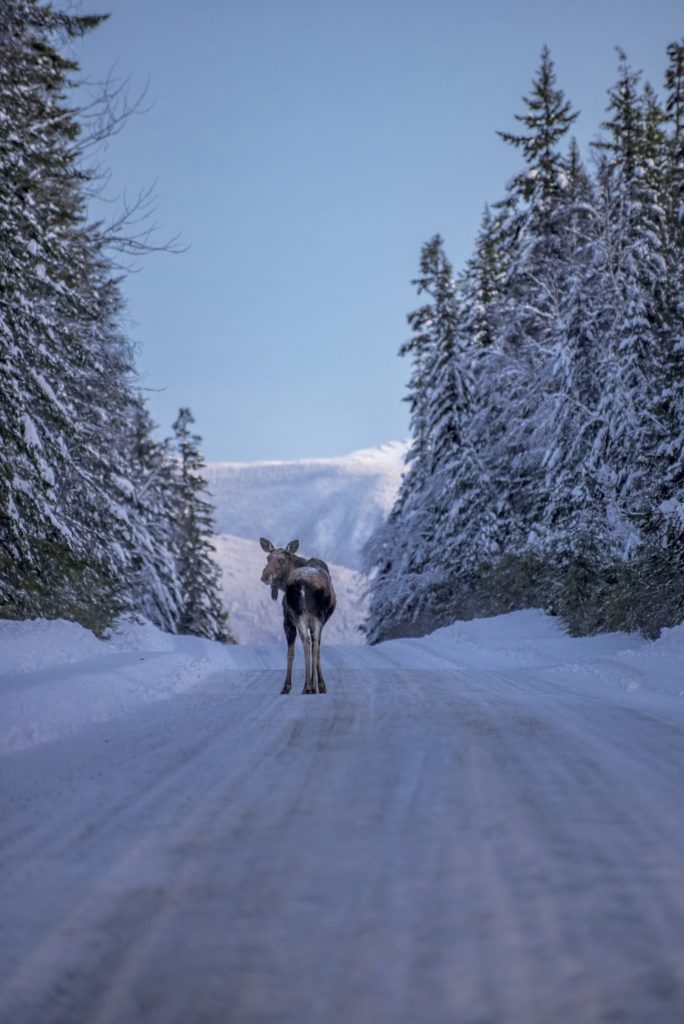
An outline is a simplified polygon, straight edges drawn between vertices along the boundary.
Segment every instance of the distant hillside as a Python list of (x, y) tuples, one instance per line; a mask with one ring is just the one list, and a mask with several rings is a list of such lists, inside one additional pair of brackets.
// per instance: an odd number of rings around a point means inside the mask
[(266, 535), (279, 547), (298, 537), (303, 555), (321, 557), (331, 564), (339, 605), (326, 631), (327, 642), (364, 642), (357, 628), (365, 617), (366, 578), (361, 573), (361, 547), (392, 508), (403, 470), (407, 443), (394, 442), (339, 458), (300, 460), (288, 462), (208, 463), (205, 471), (216, 508), (217, 559), (222, 569), (225, 603), (231, 615), (231, 628), (242, 643), (270, 642), (283, 639), (280, 605), (271, 601), (268, 590), (259, 580), (265, 560), (257, 539)]

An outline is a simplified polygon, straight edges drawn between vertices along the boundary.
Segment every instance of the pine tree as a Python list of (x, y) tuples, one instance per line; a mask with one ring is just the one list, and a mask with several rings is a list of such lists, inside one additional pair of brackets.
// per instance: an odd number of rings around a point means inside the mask
[(513, 180), (504, 200), (485, 213), (473, 256), (455, 285), (438, 236), (425, 249), (420, 286), (432, 299), (412, 317), (420, 334), (403, 348), (420, 357), (412, 377), (411, 399), (420, 443), (387, 525), (374, 537), (370, 640), (421, 631), (457, 616), (498, 612), (539, 602), (559, 612), (573, 633), (640, 628), (648, 637), (684, 618), (684, 162), (684, 44), (669, 46), (665, 105), (620, 54), (619, 79), (612, 89), (594, 178), (585, 171), (575, 141), (566, 156), (557, 147), (576, 116), (558, 88), (547, 49), (524, 114), (525, 134), (501, 133), (504, 140), (523, 149), (527, 165)]
[(458, 288), (463, 329), (475, 348), (489, 348), (494, 344), (496, 335), (496, 313), (497, 303), (501, 299), (506, 273), (504, 258), (499, 246), (500, 226), (489, 208), (486, 204), (473, 252), (459, 281)]
[(178, 633), (202, 636), (224, 642), (235, 642), (228, 629), (228, 617), (222, 606), (220, 590), (220, 571), (212, 557), (213, 548), (210, 539), (214, 532), (212, 507), (205, 497), (207, 484), (203, 475), (204, 461), (199, 451), (200, 437), (191, 433), (190, 429), (194, 419), (189, 409), (181, 408), (173, 426), (179, 458), (177, 497), (178, 501), (176, 547), (178, 554), (177, 567), (182, 599)]
[(665, 212), (665, 238), (663, 250), (665, 269), (662, 296), (662, 357), (655, 399), (657, 418), (664, 426), (663, 436), (652, 452), (654, 488), (649, 509), (639, 520), (643, 540), (638, 559), (639, 585), (636, 600), (644, 611), (638, 624), (647, 634), (656, 635), (660, 626), (676, 624), (684, 618), (684, 442), (684, 280), (684, 43), (672, 43), (667, 49), (669, 61), (665, 77), (666, 94), (664, 124), (667, 135), (665, 142), (663, 204)]
[(495, 310), (496, 342), (484, 361), (484, 377), (498, 383), (487, 391), (492, 400), (486, 413), (491, 474), (506, 511), (502, 544), (508, 552), (521, 552), (534, 543), (547, 495), (544, 490), (545, 475), (542, 468), (546, 439), (537, 428), (544, 418), (539, 409), (548, 405), (553, 383), (551, 325), (557, 317), (564, 286), (562, 249), (563, 241), (556, 213), (567, 191), (569, 168), (567, 157), (559, 150), (559, 144), (578, 115), (556, 84), (555, 72), (547, 47), (543, 48), (540, 66), (529, 97), (523, 98), (528, 111), (515, 117), (528, 128), (526, 134), (498, 133), (504, 141), (522, 150), (527, 166), (510, 183), (506, 199), (495, 207), (501, 212), (497, 243), (505, 261), (506, 273)]
[(158, 442), (152, 437), (153, 425), (149, 412), (141, 399), (133, 412), (131, 424), (131, 476), (135, 483), (132, 499), (133, 509), (133, 558), (129, 602), (130, 609), (169, 633), (177, 633), (180, 624), (183, 600), (177, 566), (180, 559), (176, 521), (178, 501), (178, 468), (168, 441)]
[(540, 531), (545, 564), (547, 606), (564, 616), (574, 632), (593, 632), (595, 609), (589, 591), (601, 573), (606, 573), (612, 554), (604, 485), (590, 457), (602, 425), (598, 412), (609, 363), (605, 338), (612, 322), (603, 302), (603, 260), (602, 227), (594, 186), (585, 171), (574, 139), (568, 161), (568, 185), (553, 215), (561, 245), (558, 272), (564, 283), (550, 333), (552, 375), (539, 430), (546, 438), (542, 462), (545, 498)]
[[(119, 272), (109, 252), (110, 238), (100, 225), (87, 222), (87, 190), (93, 177), (83, 162), (88, 143), (79, 120), (80, 111), (69, 102), (75, 63), (61, 54), (61, 44), (96, 27), (104, 17), (73, 16), (33, 0), (5, 0), (0, 11), (0, 389), (0, 615), (12, 617), (42, 616), (72, 618), (102, 633), (121, 612), (139, 612), (169, 631), (177, 630), (181, 616), (175, 505), (176, 469), (166, 446), (152, 442), (150, 420), (136, 387), (132, 346), (121, 328), (123, 308)], [(212, 591), (205, 617), (218, 636), (222, 622)], [(198, 506), (201, 539), (207, 512)]]
[(641, 73), (630, 66), (626, 53), (617, 47), (619, 76), (617, 82), (609, 91), (609, 104), (607, 109), (610, 119), (602, 123), (601, 127), (607, 134), (593, 142), (594, 148), (608, 154), (608, 163), (617, 170), (619, 177), (625, 181), (632, 181), (637, 173), (637, 168), (641, 168), (644, 148), (644, 106), (640, 98), (640, 87)]
[(609, 93), (609, 119), (603, 125), (606, 136), (596, 144), (604, 156), (599, 172), (601, 212), (606, 256), (602, 292), (610, 313), (611, 326), (607, 338), (610, 371), (605, 381), (599, 415), (603, 425), (592, 457), (597, 471), (603, 473), (611, 493), (609, 499), (624, 555), (639, 540), (625, 513), (645, 512), (654, 483), (653, 455), (668, 434), (659, 408), (658, 383), (663, 374), (665, 326), (663, 322), (666, 272), (664, 256), (665, 215), (654, 180), (656, 160), (653, 134), (648, 132), (643, 99), (638, 90), (639, 74), (631, 69), (621, 51), (618, 83)]
[(668, 145), (669, 152), (668, 169), (668, 193), (671, 198), (669, 210), (669, 219), (672, 224), (678, 224), (684, 232), (684, 41), (671, 43), (667, 49), (669, 61), (665, 77), (665, 87), (667, 95), (665, 106), (666, 123), (670, 130)]
[(460, 449), (451, 456), (455, 460), (454, 499), (449, 512), (450, 541), (444, 547), (455, 578), (451, 601), (455, 612), (464, 615), (490, 611), (490, 594), (481, 606), (478, 579), (484, 567), (490, 567), (501, 553), (512, 517), (505, 467), (500, 464), (502, 436), (506, 433), (505, 400), (500, 373), (505, 361), (501, 348), (501, 323), (512, 250), (501, 246), (506, 227), (500, 212), (495, 215), (486, 206), (473, 252), (458, 283), (457, 297), (459, 310), (459, 365), (469, 382), (468, 412), (462, 417), (463, 433)]
[(389, 520), (369, 543), (366, 554), (373, 576), (371, 604), (367, 633), (371, 642), (392, 634), (394, 630), (407, 628), (406, 623), (416, 619), (419, 610), (424, 608), (429, 594), (438, 582), (430, 572), (431, 544), (434, 535), (436, 510), (434, 503), (433, 483), (436, 466), (434, 452), (434, 413), (431, 402), (440, 357), (436, 338), (449, 337), (452, 296), (451, 268), (444, 254), (442, 239), (438, 234), (422, 246), (419, 275), (413, 282), (419, 295), (425, 294), (431, 299), (406, 317), (413, 334), (399, 349), (400, 356), (412, 355), (413, 366), (407, 399), (410, 403), (413, 444), (407, 457), (408, 468)]
[[(0, 479), (2, 613), (13, 615), (67, 613), (91, 618), (101, 628), (120, 608), (118, 595), (126, 558), (116, 541), (121, 521), (109, 503), (105, 481), (84, 464), (94, 452), (89, 426), (99, 393), (91, 402), (89, 388), (106, 360), (102, 324), (97, 322), (105, 301), (99, 297), (101, 258), (96, 237), (85, 225), (83, 178), (75, 157), (79, 125), (65, 98), (74, 64), (62, 57), (51, 41), (56, 35), (77, 36), (99, 24), (100, 17), (73, 17), (27, 0), (7, 0), (0, 15), (0, 332), (3, 403)], [(83, 403), (89, 403), (90, 419), (80, 416)], [(95, 522), (102, 534), (102, 543), (95, 545)]]
[(425, 321), (429, 335), (430, 371), (425, 380), (425, 394), (427, 433), (429, 440), (429, 466), (422, 493), (424, 524), (422, 543), (412, 558), (416, 577), (411, 596), (411, 616), (414, 621), (427, 618), (438, 622), (450, 602), (456, 573), (450, 558), (451, 520), (453, 505), (459, 499), (456, 491), (458, 478), (469, 475), (467, 432), (472, 409), (473, 383), (460, 329), (460, 310), (456, 297), (456, 285), (451, 264), (444, 253), (442, 238), (436, 236), (423, 248), (419, 288), (432, 298)]
[[(471, 372), (471, 355), (466, 349), (461, 307), (458, 301), (452, 267), (444, 252), (442, 238), (437, 235), (424, 245), (421, 253), (420, 276), (414, 281), (419, 293), (428, 295), (429, 301), (407, 317), (415, 335), (401, 347), (401, 354), (412, 353), (420, 368), (412, 374), (413, 425), (420, 442), (388, 521), (371, 540), (366, 552), (374, 572), (368, 634), (371, 642), (399, 633), (422, 632), (446, 619), (464, 587), (464, 578), (471, 566), (460, 543), (464, 522), (471, 523), (466, 506), (474, 497), (481, 468), (470, 438), (470, 422), (473, 411), (474, 385)], [(454, 542), (455, 521), (462, 531)]]
[(558, 147), (560, 142), (579, 115), (561, 89), (556, 88), (556, 75), (548, 47), (543, 46), (540, 67), (533, 82), (530, 96), (522, 97), (527, 109), (525, 113), (513, 115), (528, 131), (519, 134), (501, 131), (496, 132), (505, 142), (522, 150), (526, 166), (514, 177), (508, 188), (506, 198), (496, 206), (502, 213), (500, 248), (514, 252), (517, 246), (525, 247), (525, 229), (531, 225), (536, 228), (552, 209), (565, 181), (566, 161)]
[[(667, 51), (669, 59), (665, 80), (667, 95), (665, 106), (666, 126), (670, 130), (667, 141), (666, 192), (667, 201), (666, 216), (667, 231), (665, 249), (665, 289), (663, 318), (666, 325), (665, 342), (664, 378), (661, 399), (668, 426), (668, 439), (660, 453), (665, 463), (663, 500), (676, 500), (684, 504), (684, 446), (677, 443), (684, 435), (684, 42), (670, 44)], [(682, 528), (684, 552), (684, 522)]]

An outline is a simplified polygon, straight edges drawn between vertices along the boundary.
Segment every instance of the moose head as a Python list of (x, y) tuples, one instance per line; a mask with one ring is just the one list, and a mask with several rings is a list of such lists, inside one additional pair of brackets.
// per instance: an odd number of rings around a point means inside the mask
[(276, 548), (270, 540), (262, 537), (260, 541), (261, 547), (267, 554), (267, 563), (261, 575), (261, 582), (271, 586), (271, 596), (273, 600), (277, 600), (279, 588), (284, 590), (288, 575), (295, 564), (293, 558), (299, 546), (299, 540), (293, 540), (284, 548)]

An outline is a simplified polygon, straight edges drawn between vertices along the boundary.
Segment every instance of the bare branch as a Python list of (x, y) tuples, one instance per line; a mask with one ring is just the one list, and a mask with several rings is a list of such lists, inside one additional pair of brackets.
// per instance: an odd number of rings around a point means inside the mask
[(148, 113), (154, 105), (147, 101), (149, 81), (136, 93), (132, 93), (130, 77), (117, 76), (115, 63), (104, 80), (83, 79), (77, 83), (80, 89), (89, 93), (89, 99), (74, 112), (83, 129), (75, 146), (75, 154), (85, 181), (84, 191), (88, 200), (116, 207), (116, 212), (108, 224), (98, 223), (98, 228), (106, 249), (125, 258), (119, 261), (112, 255), (112, 267), (126, 273), (136, 272), (135, 259), (150, 252), (168, 252), (176, 255), (187, 251), (188, 245), (180, 245), (180, 234), (159, 240), (161, 228), (153, 218), (157, 210), (156, 181), (150, 186), (141, 189), (131, 201), (125, 191), (117, 195), (107, 195), (106, 191), (111, 183), (111, 172), (103, 156), (107, 143), (121, 132), (131, 117)]

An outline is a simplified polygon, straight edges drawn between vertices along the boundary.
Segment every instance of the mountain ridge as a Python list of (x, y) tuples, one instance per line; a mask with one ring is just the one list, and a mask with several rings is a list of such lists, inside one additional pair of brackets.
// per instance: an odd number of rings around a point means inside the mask
[(221, 569), (224, 601), (231, 616), (231, 626), (239, 641), (251, 643), (282, 641), (282, 621), (279, 605), (273, 607), (268, 590), (258, 579), (265, 560), (257, 539), (264, 535), (280, 547), (297, 538), (305, 555), (319, 557), (330, 564), (339, 605), (325, 633), (329, 643), (363, 643), (358, 627), (365, 620), (368, 581), (362, 570), (362, 547), (392, 508), (404, 469), (408, 442), (390, 442), (373, 448), (361, 449), (343, 457), (249, 462), (208, 462), (204, 471), (215, 508), (216, 534), (216, 559)]

